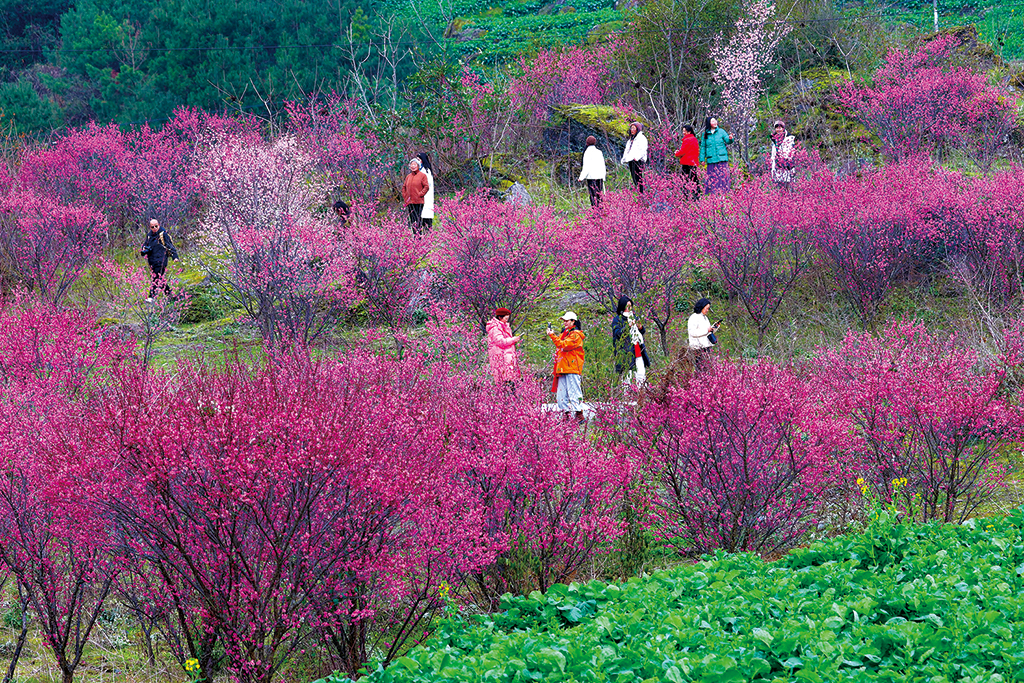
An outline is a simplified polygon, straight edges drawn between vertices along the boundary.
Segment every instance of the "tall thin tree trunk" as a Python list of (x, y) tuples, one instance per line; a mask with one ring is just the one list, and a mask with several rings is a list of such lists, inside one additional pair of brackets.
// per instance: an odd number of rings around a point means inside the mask
[(12, 658), (8, 666), (7, 672), (2, 683), (13, 683), (15, 670), (27, 639), (28, 627), (28, 616), (25, 610), (25, 603), (22, 597), (22, 593), (20, 584), (18, 588), (19, 598), (19, 603), (21, 607), (21, 630), (16, 642)]

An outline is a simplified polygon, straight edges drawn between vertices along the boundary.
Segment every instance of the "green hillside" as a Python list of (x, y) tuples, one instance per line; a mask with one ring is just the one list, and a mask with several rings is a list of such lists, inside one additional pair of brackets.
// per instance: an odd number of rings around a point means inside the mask
[[(975, 23), (982, 38), (993, 46), (997, 54), (1008, 60), (1024, 60), (1024, 3), (1020, 0), (938, 0), (939, 28)], [(883, 13), (892, 21), (906, 22), (926, 30), (934, 28), (934, 14), (932, 2), (925, 0), (896, 0), (889, 5), (879, 5), (879, 11)]]

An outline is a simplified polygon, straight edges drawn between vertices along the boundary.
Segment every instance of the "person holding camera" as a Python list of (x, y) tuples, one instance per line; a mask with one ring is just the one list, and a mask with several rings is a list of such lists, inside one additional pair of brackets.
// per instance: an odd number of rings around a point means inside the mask
[(152, 272), (152, 284), (146, 302), (152, 302), (157, 292), (158, 286), (166, 293), (168, 297), (173, 298), (171, 289), (165, 279), (168, 257), (178, 260), (178, 253), (166, 232), (156, 219), (151, 219), (149, 232), (141, 250), (141, 254), (146, 256), (150, 268)]
[(644, 338), (645, 328), (635, 320), (632, 299), (624, 296), (617, 301), (617, 313), (612, 322), (613, 350), (615, 361), (615, 369), (623, 384), (628, 385), (635, 383), (639, 387), (646, 382), (646, 371), (652, 366), (646, 351)]
[(583, 397), (581, 377), (584, 360), (584, 350), (583, 345), (585, 338), (577, 315), (571, 310), (562, 315), (563, 329), (560, 335), (556, 336), (550, 322), (547, 326), (547, 332), (556, 347), (553, 387), (552, 392), (556, 393), (556, 400), (559, 409), (569, 420), (573, 414), (580, 423), (584, 422), (583, 406)]
[(701, 298), (694, 304), (694, 311), (690, 316), (687, 323), (689, 348), (694, 357), (695, 369), (699, 372), (709, 369), (710, 365), (710, 351), (717, 342), (715, 335), (721, 324), (721, 319), (712, 325), (708, 316), (711, 309), (711, 301), (706, 298)]

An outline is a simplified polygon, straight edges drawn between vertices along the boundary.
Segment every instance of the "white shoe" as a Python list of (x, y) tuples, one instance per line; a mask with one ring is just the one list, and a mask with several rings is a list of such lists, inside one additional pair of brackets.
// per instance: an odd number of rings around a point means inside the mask
[(146, 303), (151, 303), (153, 302), (153, 298), (151, 297), (147, 297), (145, 300)]

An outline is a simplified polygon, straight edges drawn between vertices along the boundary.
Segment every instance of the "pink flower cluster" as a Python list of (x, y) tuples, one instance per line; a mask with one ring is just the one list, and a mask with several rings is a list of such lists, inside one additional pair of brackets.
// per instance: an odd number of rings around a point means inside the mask
[(114, 592), (165, 638), (182, 663), (194, 657), (206, 673), (224, 666), (240, 680), (270, 682), (294, 652), (307, 646), (329, 647), (352, 674), (373, 654), (387, 662), (423, 632), (443, 607), (436, 588), (446, 580), (458, 596), (494, 599), (523, 579), (508, 571), (509, 555), (532, 558), (529, 586), (568, 580), (621, 532), (615, 515), (631, 469), (616, 448), (578, 441), (572, 428), (535, 410), (539, 398), (527, 386), (515, 398), (417, 353), (398, 361), (356, 350), (336, 359), (283, 354), (255, 368), (236, 361), (221, 369), (189, 364), (173, 375), (141, 372), (128, 358), (125, 342), (97, 331), (93, 317), (25, 302), (0, 308), (0, 531), (0, 565), (15, 578), (68, 680), (73, 675), (98, 614)]

